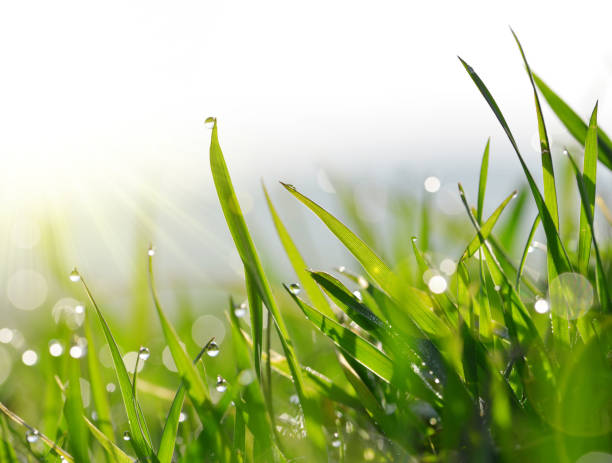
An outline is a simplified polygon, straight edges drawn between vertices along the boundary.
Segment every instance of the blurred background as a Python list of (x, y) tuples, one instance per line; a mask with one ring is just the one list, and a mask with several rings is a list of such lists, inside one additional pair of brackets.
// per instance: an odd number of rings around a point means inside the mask
[[(612, 131), (612, 48), (605, 2), (514, 1), (506, 6), (490, 1), (439, 2), (265, 1), (101, 2), (3, 2), (0, 8), (0, 222), (0, 326), (0, 342), (12, 345), (25, 365), (35, 365), (48, 340), (35, 335), (67, 313), (78, 328), (82, 292), (68, 283), (68, 273), (76, 265), (109, 312), (122, 321), (136, 322), (151, 311), (145, 273), (148, 243), (155, 243), (159, 285), (169, 311), (183, 304), (191, 310), (189, 325), (195, 344), (203, 344), (212, 333), (221, 338), (227, 294), (243, 295), (241, 265), (218, 204), (208, 165), (209, 130), (203, 125), (206, 116), (217, 116), (221, 143), (246, 217), (267, 267), (278, 277), (273, 284), (293, 279), (273, 229), (260, 186), (263, 178), (281, 215), (312, 266), (325, 269), (353, 263), (321, 225), (281, 189), (277, 180), (289, 182), (355, 227), (384, 256), (390, 245), (420, 234), (423, 200), (432, 217), (432, 226), (444, 226), (450, 220), (463, 224), (467, 241), (470, 228), (455, 191), (460, 180), (474, 201), (481, 155), (488, 137), (492, 137), (487, 212), (524, 182), (520, 166), (496, 120), (457, 60), (458, 53), (476, 69), (499, 102), (536, 177), (541, 179), (536, 121), (531, 89), (508, 25), (512, 25), (522, 42), (533, 70), (586, 119), (598, 98), (600, 126)], [(581, 152), (544, 103), (555, 162), (562, 164), (563, 145)], [(434, 246), (441, 257), (457, 258), (461, 250), (440, 242)], [(124, 343), (133, 351), (148, 335), (145, 327)], [(602, 194), (610, 202), (610, 174), (600, 169)], [(6, 349), (0, 357), (2, 384), (11, 371)], [(398, 206), (410, 220), (396, 224)], [(161, 362), (161, 343), (151, 360)], [(569, 180), (561, 175), (558, 186), (562, 191)]]

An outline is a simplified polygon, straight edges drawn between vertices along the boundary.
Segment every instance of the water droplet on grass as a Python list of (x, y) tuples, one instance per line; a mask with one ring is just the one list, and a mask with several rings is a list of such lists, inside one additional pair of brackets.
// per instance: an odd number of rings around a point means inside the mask
[(339, 448), (341, 445), (341, 441), (338, 433), (336, 432), (334, 432), (331, 443), (332, 447), (337, 448)]
[(544, 299), (537, 299), (534, 305), (534, 308), (537, 313), (543, 314), (548, 313), (550, 309), (548, 301)]
[(147, 347), (141, 346), (138, 353), (139, 358), (146, 361), (150, 356), (150, 351)]
[(150, 245), (147, 251), (147, 255), (151, 257), (155, 255), (155, 249), (153, 245)]
[(39, 431), (35, 429), (27, 429), (25, 435), (27, 442), (32, 443), (34, 443), (38, 441), (40, 436), (39, 435)]
[(292, 294), (297, 295), (301, 292), (301, 289), (298, 283), (293, 283), (288, 285), (289, 290)]
[(234, 313), (236, 317), (241, 318), (245, 316), (246, 314), (247, 308), (247, 304), (245, 301), (238, 306), (234, 308)]
[(363, 298), (361, 292), (359, 290), (355, 290), (354, 292), (353, 290), (353, 294), (358, 301), (361, 302), (362, 302)]
[(187, 420), (188, 416), (185, 412), (180, 412), (178, 422), (179, 420), (179, 423), (185, 422)]
[(125, 431), (123, 434), (123, 440), (125, 441), (129, 441), (131, 440), (131, 436), (129, 431)]
[(221, 376), (219, 375), (217, 378), (216, 386), (215, 387), (218, 392), (224, 392), (227, 390), (228, 384), (226, 380)]
[(69, 275), (69, 277), (70, 281), (74, 282), (78, 282), (80, 279), (81, 278), (79, 273), (75, 266)]
[(215, 357), (219, 355), (220, 351), (220, 349), (216, 342), (213, 341), (209, 343), (207, 347), (206, 352), (209, 357)]

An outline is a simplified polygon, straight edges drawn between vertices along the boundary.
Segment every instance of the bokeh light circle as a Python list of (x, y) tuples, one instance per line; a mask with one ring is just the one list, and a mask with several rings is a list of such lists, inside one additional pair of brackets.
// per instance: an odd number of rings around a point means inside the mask
[(548, 299), (551, 311), (558, 316), (570, 320), (576, 319), (585, 315), (590, 309), (593, 303), (594, 293), (591, 283), (583, 276), (577, 273), (564, 273), (557, 276), (551, 283), (549, 287), (549, 297)]

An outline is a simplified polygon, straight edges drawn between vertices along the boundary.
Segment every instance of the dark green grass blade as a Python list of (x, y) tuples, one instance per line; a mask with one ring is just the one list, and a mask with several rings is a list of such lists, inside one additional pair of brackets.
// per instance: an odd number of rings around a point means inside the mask
[[(584, 144), (587, 133), (587, 124), (553, 91), (534, 73), (533, 77), (537, 86), (553, 111), (565, 126), (573, 137), (581, 144)], [(607, 168), (612, 169), (612, 140), (600, 129), (598, 129), (598, 139), (599, 143), (598, 154), (598, 158)]]
[(480, 172), (478, 193), (477, 214), (477, 219), (480, 224), (482, 219), (483, 213), (483, 209), (486, 187), (488, 172), (489, 157), (490, 145), (490, 138), (488, 138), (483, 155), (482, 159)]
[[(480, 229), (481, 236), (487, 239), (502, 213), (511, 200), (517, 196), (517, 191), (513, 191), (500, 205), (485, 222)], [(477, 234), (470, 242), (463, 256), (472, 256), (481, 246), (480, 238)]]
[(99, 429), (84, 416), (82, 418), (93, 436), (104, 449), (114, 463), (134, 463), (135, 459), (127, 454), (122, 450)]
[(393, 382), (394, 370), (393, 362), (386, 355), (371, 344), (348, 329), (325, 316), (305, 303), (290, 291), (288, 287), (284, 287), (307, 317), (321, 332), (327, 336), (347, 355), (351, 357), (385, 381), (389, 383)]
[(244, 463), (246, 436), (246, 428), (243, 407), (241, 403), (236, 403), (236, 409), (234, 427), (234, 434), (231, 458), (230, 463)]
[(473, 69), (473, 68), (460, 58), (461, 62), (492, 110), (500, 123), (517, 155), (526, 177), (537, 207), (541, 217), (547, 239), (549, 252), (551, 253), (557, 275), (572, 270), (570, 262), (559, 236), (557, 228), (549, 210), (539, 190), (533, 177), (520, 153), (518, 146), (508, 125), (496, 102), (483, 82)]
[(144, 460), (157, 461), (151, 446), (139, 424), (138, 413), (138, 406), (135, 397), (132, 392), (132, 384), (121, 355), (110, 329), (83, 278), (81, 276), (81, 281), (90, 300), (97, 314), (110, 350), (117, 379), (128, 419), (132, 445), (139, 458)]
[(585, 146), (584, 161), (582, 174), (585, 196), (582, 200), (582, 206), (580, 216), (578, 251), (578, 271), (584, 275), (587, 275), (590, 256), (591, 242), (592, 239), (591, 226), (586, 212), (587, 208), (592, 218), (594, 214), (596, 192), (597, 158), (598, 147), (597, 140), (597, 109), (598, 105), (596, 104), (591, 116), (584, 146)]
[(310, 441), (317, 450), (321, 459), (325, 451), (325, 437), (319, 425), (320, 421), (320, 411), (315, 404), (315, 398), (304, 388), (302, 375), (293, 346), (279, 308), (272, 294), (271, 288), (262, 266), (249, 232), (232, 185), (229, 173), (218, 139), (217, 124), (215, 119), (211, 137), (210, 154), (211, 171), (222, 209), (235, 244), (242, 261), (256, 284), (264, 303), (273, 316), (279, 337), (290, 367), (296, 391), (304, 409), (306, 428)]
[(64, 408), (64, 414), (69, 431), (69, 443), (71, 452), (77, 462), (85, 462), (89, 461), (88, 452), (88, 433), (82, 418), (84, 412), (82, 402), (80, 383), (80, 359), (69, 358), (68, 363), (69, 381), (66, 390), (66, 400)]
[(88, 344), (87, 353), (87, 361), (91, 391), (94, 406), (98, 417), (97, 424), (101, 432), (105, 434), (111, 441), (114, 440), (114, 433), (111, 418), (110, 405), (100, 370), (99, 360), (97, 357), (97, 350), (94, 342), (91, 324), (90, 313), (88, 312), (84, 323), (86, 339)]
[(581, 173), (577, 165), (568, 151), (568, 157), (574, 170), (582, 204), (581, 210), (585, 213), (590, 229), (597, 263), (597, 290), (601, 306), (604, 311), (609, 311), (611, 307), (609, 289), (603, 263), (597, 242), (594, 235), (594, 227), (593, 216), (591, 210), (588, 206), (589, 200), (587, 189), (584, 178)]
[(315, 284), (307, 270), (307, 265), (280, 218), (269, 196), (267, 189), (262, 182), (262, 186), (272, 218), (281, 242), (296, 274), (301, 284), (313, 305), (321, 312), (327, 316), (333, 318), (334, 314), (329, 305), (327, 300), (317, 285)]
[(258, 290), (256, 279), (245, 264), (245, 282), (248, 302), (249, 304), (249, 314), (251, 321), (251, 330), (254, 343), (253, 353), (254, 361), (254, 368), (259, 381), (261, 382), (262, 378), (262, 371), (261, 360), (263, 345), (263, 310), (262, 299)]

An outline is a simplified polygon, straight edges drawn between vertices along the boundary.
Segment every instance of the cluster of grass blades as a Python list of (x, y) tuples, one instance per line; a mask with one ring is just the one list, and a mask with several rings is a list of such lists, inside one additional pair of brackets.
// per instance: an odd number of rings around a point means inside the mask
[[(193, 361), (157, 297), (153, 272), (154, 248), (148, 250), (150, 287), (157, 316), (180, 378), (159, 433), (151, 433), (137, 394), (138, 362), (149, 357), (148, 349), (141, 348), (133, 374), (128, 372), (111, 329), (85, 281), (75, 269), (70, 278), (82, 285), (92, 307), (84, 326), (89, 348), (85, 360), (97, 418), (87, 419), (78, 385), (82, 373), (80, 357), (67, 359), (67, 383), (59, 382), (64, 404), (54, 440), (41, 433), (0, 403), (0, 410), (15, 424), (1, 423), (0, 461), (25, 461), (16, 455), (23, 451), (28, 460), (91, 462), (96, 441), (107, 462), (170, 462), (401, 461), (498, 461), (579, 462), (612, 461), (612, 338), (610, 292), (610, 245), (598, 242), (593, 228), (597, 199), (596, 181), (598, 162), (612, 169), (612, 141), (597, 127), (597, 105), (587, 125), (531, 71), (521, 45), (515, 36), (534, 94), (541, 153), (543, 193), (526, 164), (512, 132), (494, 98), (473, 68), (460, 60), (507, 135), (525, 175), (537, 212), (517, 263), (504, 248), (508, 241), (494, 228), (518, 192), (511, 192), (487, 218), (484, 212), (490, 150), (488, 141), (482, 160), (475, 208), (460, 184), (458, 192), (472, 230), (472, 238), (464, 244), (449, 278), (436, 272), (428, 248), (427, 226), (421, 239), (406, 237), (415, 263), (408, 272), (404, 264), (391, 266), (341, 221), (289, 184), (281, 183), (291, 196), (315, 214), (362, 266), (358, 273), (342, 267), (333, 272), (311, 269), (263, 187), (274, 227), (299, 282), (275, 286), (267, 276), (239, 205), (219, 143), (217, 120), (207, 119), (212, 128), (210, 159), (213, 179), (227, 224), (242, 262), (250, 321), (245, 323), (246, 307), (229, 300), (227, 311), (236, 375), (227, 381), (219, 376), (214, 387), (224, 394), (217, 401), (212, 398), (202, 353), (218, 348), (211, 339)], [(580, 199), (577, 245), (570, 247), (562, 240), (559, 205), (551, 150), (537, 88), (570, 132), (584, 147), (583, 166), (566, 150)], [(300, 327), (319, 331), (340, 375), (316, 370), (300, 358), (282, 309), (291, 302), (303, 315)], [(112, 422), (111, 407), (94, 350), (94, 319), (98, 320), (111, 357), (129, 429), (119, 436)], [(547, 282), (536, 281), (524, 271), (527, 255), (541, 224), (547, 240)], [(201, 426), (181, 452), (176, 451), (180, 417), (186, 407), (193, 411)], [(298, 413), (293, 417), (277, 413), (278, 395), (289, 390)], [(27, 430), (26, 444), (18, 445), (14, 426)], [(49, 447), (44, 452), (28, 446), (40, 439)]]

